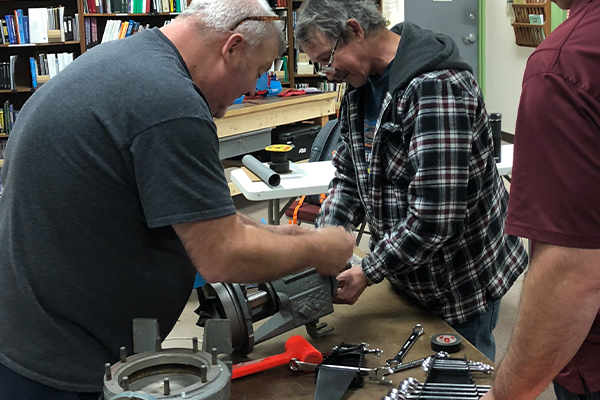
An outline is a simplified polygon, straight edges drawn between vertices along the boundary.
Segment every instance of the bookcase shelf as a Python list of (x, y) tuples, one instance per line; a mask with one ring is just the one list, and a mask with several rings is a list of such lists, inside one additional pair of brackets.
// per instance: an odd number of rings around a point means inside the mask
[[(79, 45), (81, 41), (68, 41), (64, 42), (44, 43), (38, 43), (16, 44), (0, 44), (0, 48), (11, 47), (9, 48), (14, 48), (37, 47), (57, 46), (74, 45)], [(1, 1), (7, 1), (5, 0), (0, 0)]]
[(179, 15), (181, 13), (132, 13), (134, 14), (126, 13), (103, 13), (101, 14), (97, 13), (95, 14), (84, 14), (84, 17), (167, 17), (171, 16), (171, 17)]
[(23, 86), (17, 86), (17, 89), (15, 90), (0, 90), (0, 93), (4, 93), (8, 94), (15, 93), (25, 93), (32, 92), (35, 90), (31, 87)]
[[(512, 25), (515, 33), (515, 41), (518, 46), (537, 47), (544, 39), (550, 35), (551, 31), (551, 2), (548, 0), (530, 0), (524, 4), (512, 4), (515, 15), (515, 21)], [(530, 24), (530, 15), (539, 15), (543, 17), (543, 24)]]

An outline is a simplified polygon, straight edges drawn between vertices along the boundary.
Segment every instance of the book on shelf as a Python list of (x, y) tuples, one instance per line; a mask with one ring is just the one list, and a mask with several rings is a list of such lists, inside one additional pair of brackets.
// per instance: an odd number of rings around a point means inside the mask
[(1, 18), (3, 19), (0, 19), (0, 26), (1, 30), (2, 44), (7, 44), (9, 43), (8, 30), (5, 18)]
[(4, 129), (3, 133), (9, 135), (16, 120), (19, 111), (14, 109), (13, 104), (12, 105), (8, 99), (3, 105), (2, 110), (2, 118), (3, 116), (2, 124)]
[(41, 85), (45, 79), (40, 77), (47, 76), (49, 80), (62, 71), (74, 60), (74, 53), (63, 52), (61, 53), (38, 53), (36, 57), (31, 57), (30, 59), (32, 80), (33, 83), (34, 74), (38, 81), (42, 80), (42, 82), (37, 82), (37, 86)]
[(84, 0), (83, 5), (85, 14), (98, 14), (111, 13), (122, 14), (120, 13), (135, 14), (162, 13), (179, 13), (184, 11), (187, 7), (187, 0)]
[(1, 30), (0, 37), (2, 44), (27, 44), (31, 43), (35, 44), (55, 42), (61, 42), (79, 40), (79, 33), (78, 14), (71, 16), (64, 15), (64, 7), (60, 6), (59, 7), (39, 8), (27, 8), (27, 15), (23, 10), (19, 9), (14, 10), (13, 14), (6, 14), (0, 21)]
[(23, 20), (23, 13), (22, 9), (16, 9), (18, 10), (14, 10), (16, 34), (17, 34), (17, 43), (21, 44), (22, 43), (28, 43), (26, 42), (25, 42), (25, 38), (23, 26), (24, 25)]
[(14, 90), (13, 91), (17, 89), (15, 79), (15, 68), (17, 57), (17, 55), (12, 55), (11, 54), (9, 63), (10, 79), (10, 90)]
[(30, 69), (32, 80), (32, 88), (36, 88), (38, 87), (37, 80), (37, 71), (36, 62), (34, 57), (30, 57)]
[(7, 26), (8, 32), (9, 44), (16, 44), (18, 43), (16, 35), (15, 27), (14, 16), (10, 15), (5, 15), (5, 19)]
[(48, 17), (47, 13), (46, 8), (29, 8), (28, 11), (29, 16), (30, 40), (34, 43), (48, 43)]
[(529, 14), (529, 20), (530, 24), (535, 25), (543, 25), (544, 23), (544, 16), (540, 14)]

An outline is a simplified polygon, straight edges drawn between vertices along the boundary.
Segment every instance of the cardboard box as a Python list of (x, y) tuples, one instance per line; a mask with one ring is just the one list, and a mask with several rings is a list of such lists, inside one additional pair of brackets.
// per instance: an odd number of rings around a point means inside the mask
[(299, 75), (314, 74), (314, 66), (311, 64), (304, 64), (298, 63), (297, 66), (297, 72), (295, 72)]
[(310, 61), (310, 60), (309, 56), (305, 53), (299, 52), (297, 58), (298, 63), (309, 63)]
[(276, 71), (275, 74), (278, 80), (282, 82), (286, 80), (285, 79), (286, 71)]

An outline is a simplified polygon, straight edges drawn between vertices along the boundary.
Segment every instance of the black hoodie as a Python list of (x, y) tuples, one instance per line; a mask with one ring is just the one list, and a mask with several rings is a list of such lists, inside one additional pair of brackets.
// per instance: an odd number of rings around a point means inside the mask
[(466, 70), (473, 73), (472, 66), (460, 57), (458, 49), (455, 43), (449, 36), (424, 29), (410, 22), (404, 22), (393, 27), (391, 31), (401, 36), (401, 38), (390, 74), (389, 85), (389, 92), (393, 93), (407, 85), (412, 79), (424, 73), (445, 69)]

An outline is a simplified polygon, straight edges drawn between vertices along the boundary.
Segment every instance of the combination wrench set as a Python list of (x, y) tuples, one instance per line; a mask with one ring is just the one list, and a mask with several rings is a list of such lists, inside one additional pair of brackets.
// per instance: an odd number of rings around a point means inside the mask
[(490, 389), (489, 385), (462, 384), (442, 383), (432, 383), (434, 382), (421, 383), (417, 380), (413, 378), (408, 378), (400, 384), (398, 388), (391, 389), (381, 400), (408, 400), (412, 399), (429, 400), (476, 400), (482, 397)]
[[(410, 364), (420, 364), (421, 368), (429, 374), (424, 384), (413, 378), (405, 379), (397, 388), (390, 389), (386, 395), (380, 400), (410, 400), (414, 399), (425, 400), (476, 400), (482, 397), (491, 387), (486, 385), (476, 385), (473, 378), (473, 374), (492, 374), (494, 370), (492, 366), (479, 362), (467, 361), (466, 357), (462, 359), (458, 358), (450, 358), (447, 352), (438, 352), (432, 356), (406, 364), (406, 368)], [(402, 363), (396, 367), (401, 367)]]

